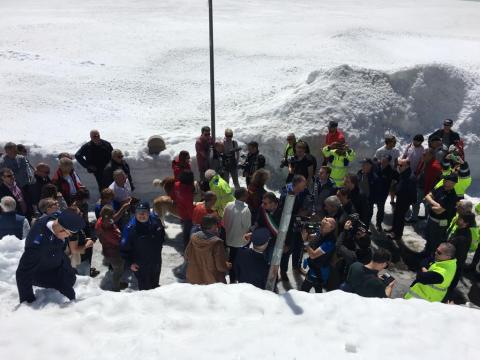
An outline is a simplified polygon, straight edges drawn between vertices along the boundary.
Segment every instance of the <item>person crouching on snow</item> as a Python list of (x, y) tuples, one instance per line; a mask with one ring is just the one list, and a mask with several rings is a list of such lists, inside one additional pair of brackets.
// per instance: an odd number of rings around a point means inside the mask
[(216, 283), (226, 283), (225, 275), (232, 267), (231, 263), (227, 262), (223, 240), (218, 237), (218, 218), (213, 215), (207, 215), (203, 217), (201, 224), (201, 231), (192, 234), (191, 239), (187, 246), (185, 253), (185, 259), (187, 263), (186, 279), (188, 283), (206, 285)]
[(75, 270), (71, 266), (70, 261), (65, 252), (67, 238), (85, 227), (85, 223), (81, 216), (71, 209), (66, 209), (57, 216), (51, 216), (47, 215), (38, 219), (30, 231), (25, 242), (25, 250), (20, 260), (16, 273), (16, 280), (20, 299), (20, 303), (26, 301), (30, 303), (36, 300), (33, 290), (33, 286), (56, 289), (69, 299), (74, 301), (75, 297), (75, 293), (73, 286), (76, 280)]

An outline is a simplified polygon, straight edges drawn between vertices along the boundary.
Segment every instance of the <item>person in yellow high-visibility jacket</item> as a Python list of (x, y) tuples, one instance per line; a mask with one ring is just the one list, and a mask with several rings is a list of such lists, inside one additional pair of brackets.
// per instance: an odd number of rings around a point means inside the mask
[[(461, 164), (457, 164), (453, 169), (450, 167), (445, 168), (443, 162), (442, 165), (443, 170), (442, 173), (444, 176), (448, 175), (452, 173), (458, 173), (458, 180), (454, 187), (456, 194), (459, 199), (463, 199), (466, 192), (471, 185), (472, 179), (470, 172), (469, 166), (467, 162), (462, 162)], [(441, 187), (443, 184), (443, 178), (435, 185), (434, 189)]]
[(205, 172), (205, 177), (209, 184), (210, 191), (212, 191), (217, 197), (217, 201), (216, 201), (213, 209), (218, 213), (220, 217), (223, 217), (225, 206), (230, 202), (235, 201), (232, 190), (228, 183), (219, 175), (214, 170), (210, 169)]
[(406, 294), (404, 299), (411, 299), (413, 298), (426, 300), (432, 302), (439, 302), (443, 301), (447, 293), (449, 287), (455, 275), (457, 267), (455, 256), (455, 246), (450, 243), (441, 243), (436, 250), (435, 255), (435, 261), (430, 264), (428, 268), (422, 267), (415, 280)]
[(324, 147), (322, 151), (323, 155), (327, 161), (328, 166), (332, 169), (330, 177), (332, 178), (335, 183), (337, 187), (343, 187), (345, 175), (347, 174), (350, 163), (355, 159), (356, 155), (354, 150), (349, 148), (347, 144), (339, 145), (335, 150), (328, 145)]

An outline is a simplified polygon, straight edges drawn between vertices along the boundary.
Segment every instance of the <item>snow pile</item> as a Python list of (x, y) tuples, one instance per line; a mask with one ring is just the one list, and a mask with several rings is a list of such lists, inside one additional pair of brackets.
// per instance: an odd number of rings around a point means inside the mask
[[(285, 143), (285, 135), (294, 129), (297, 136), (307, 140), (312, 145), (316, 155), (320, 155), (329, 120), (339, 121), (340, 128), (346, 132), (349, 145), (357, 151), (358, 157), (373, 156), (374, 151), (383, 143), (383, 138), (386, 132), (394, 133), (402, 144), (408, 144), (416, 133), (428, 135), (441, 126), (443, 119), (448, 118), (456, 119), (455, 128), (465, 137), (467, 156), (473, 164), (480, 152), (480, 146), (478, 140), (480, 100), (478, 96), (480, 85), (480, 77), (453, 67), (431, 64), (393, 72), (386, 72), (363, 68), (356, 68), (344, 65), (327, 70), (318, 70), (309, 74), (306, 81), (294, 87), (286, 89), (262, 102), (255, 102), (247, 108), (244, 120), (249, 126), (241, 130), (241, 136), (247, 137), (253, 133), (261, 134), (262, 141), (270, 145), (262, 149), (269, 155), (271, 164), (281, 156), (283, 148), (278, 143)], [(474, 175), (479, 176), (480, 169), (473, 167)]]
[[(53, 290), (37, 289), (37, 302), (30, 306), (17, 304), (14, 272), (23, 248), (23, 242), (13, 237), (6, 237), (0, 241), (0, 333), (0, 357), (15, 360), (44, 359), (64, 359), (66, 354), (73, 359), (128, 359), (255, 359), (305, 359), (313, 356), (349, 360), (353, 352), (362, 358), (374, 358), (405, 359), (406, 355), (421, 354), (426, 358), (451, 359), (452, 353), (460, 359), (473, 359), (480, 347), (476, 339), (480, 312), (463, 307), (429, 303), (421, 301), (366, 299), (339, 291), (317, 295), (293, 291), (281, 296), (246, 285), (193, 286), (185, 284), (175, 284), (164, 286), (152, 291), (114, 293), (101, 291), (94, 279), (79, 276), (75, 286), (78, 301), (71, 303)], [(449, 336), (445, 338), (447, 328)]]

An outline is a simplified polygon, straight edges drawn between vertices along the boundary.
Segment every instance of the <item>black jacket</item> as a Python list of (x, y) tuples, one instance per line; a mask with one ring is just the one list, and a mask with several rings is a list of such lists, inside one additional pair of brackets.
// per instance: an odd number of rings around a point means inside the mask
[(41, 192), (44, 185), (51, 183), (51, 179), (48, 177), (43, 177), (36, 175), (34, 175), (36, 180), (35, 183), (29, 186), (31, 195), (31, 200), (33, 205), (38, 205), (41, 196)]
[(386, 296), (385, 290), (386, 286), (384, 282), (378, 277), (378, 271), (373, 270), (369, 269), (359, 262), (356, 262), (351, 265), (348, 273), (346, 282), (348, 286), (350, 291), (364, 297), (374, 297), (385, 298)]
[(256, 252), (252, 249), (244, 248), (240, 248), (235, 258), (234, 269), (236, 275), (239, 283), (249, 283), (261, 289), (265, 289), (266, 282), (269, 270), (269, 266), (264, 254)]
[(103, 184), (103, 188), (106, 188), (110, 186), (113, 182), (113, 173), (118, 169), (120, 169), (124, 171), (127, 176), (130, 183), (131, 189), (133, 192), (134, 188), (133, 181), (132, 179), (129, 165), (124, 161), (120, 164), (113, 160), (111, 160), (104, 169), (102, 178)]
[(265, 157), (258, 152), (253, 154), (249, 153), (248, 154), (244, 165), (243, 166), (243, 173), (244, 177), (251, 177), (255, 171), (261, 168), (264, 168), (266, 162)]
[[(454, 144), (460, 140), (460, 137), (458, 133), (454, 131), (450, 130), (449, 134), (448, 135), (448, 143), (443, 143), (448, 147)], [(438, 137), (443, 141), (444, 130), (443, 129), (439, 129), (434, 132), (428, 137), (428, 143), (430, 144), (432, 138), (434, 137)]]
[(399, 175), (397, 171), (393, 169), (390, 165), (389, 165), (384, 168), (380, 166), (376, 166), (375, 170), (379, 180), (377, 187), (378, 198), (381, 203), (381, 201), (385, 202), (388, 197), (390, 190), (391, 185), (393, 180), (397, 180), (398, 182)]
[(139, 223), (134, 216), (124, 230), (120, 246), (120, 253), (125, 260), (128, 266), (134, 263), (138, 264), (141, 267), (161, 264), (161, 253), (165, 237), (165, 231), (159, 219), (152, 214), (146, 223)]
[(408, 168), (399, 174), (399, 179), (398, 183), (396, 187), (396, 193), (397, 201), (408, 206), (416, 203), (417, 199), (416, 180), (410, 168)]
[(108, 141), (101, 139), (101, 145), (95, 145), (91, 140), (85, 144), (79, 149), (75, 155), (76, 160), (85, 168), (88, 170), (92, 167), (96, 167), (96, 171), (88, 171), (91, 172), (96, 172), (94, 173), (102, 172), (111, 159), (111, 154), (113, 150), (112, 146)]

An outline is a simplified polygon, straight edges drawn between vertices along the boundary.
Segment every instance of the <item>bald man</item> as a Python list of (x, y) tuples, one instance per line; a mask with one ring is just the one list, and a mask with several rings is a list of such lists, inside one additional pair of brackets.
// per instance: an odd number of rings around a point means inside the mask
[(108, 141), (101, 139), (100, 134), (98, 130), (90, 130), (90, 141), (86, 143), (79, 149), (75, 155), (76, 160), (90, 173), (94, 175), (100, 192), (103, 186), (103, 173), (106, 166), (111, 161), (111, 155), (113, 150), (112, 146)]

